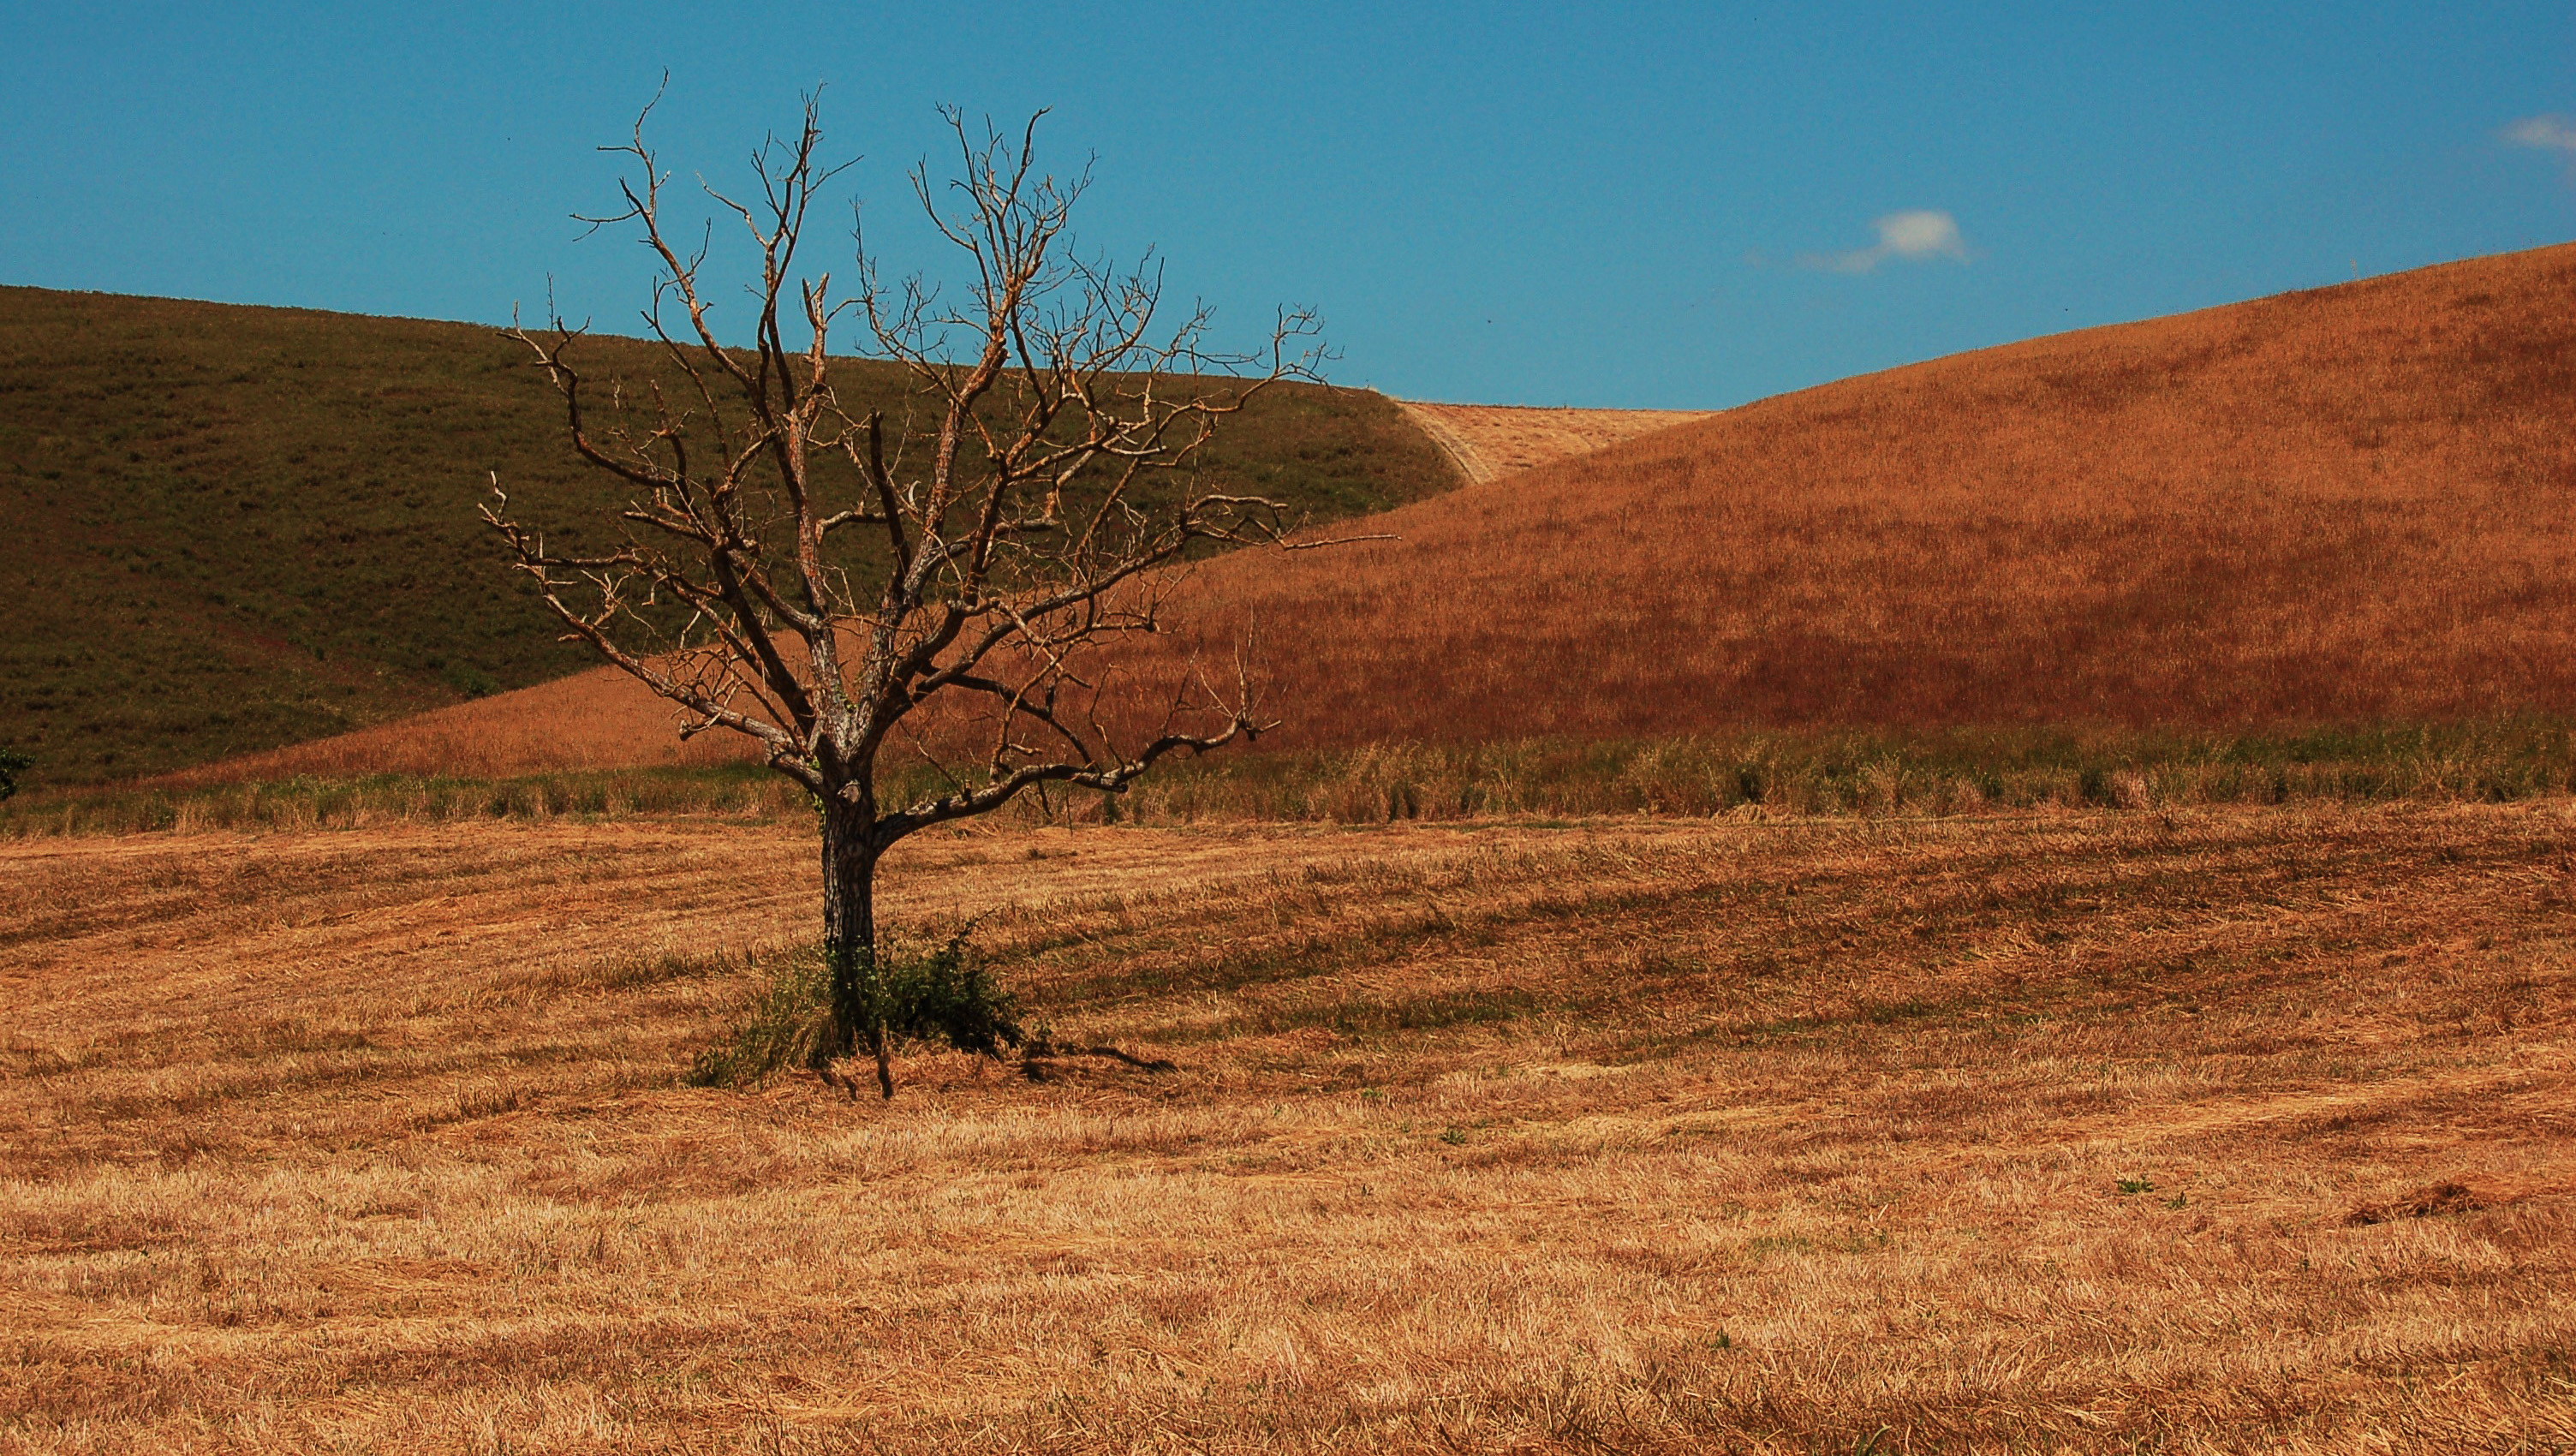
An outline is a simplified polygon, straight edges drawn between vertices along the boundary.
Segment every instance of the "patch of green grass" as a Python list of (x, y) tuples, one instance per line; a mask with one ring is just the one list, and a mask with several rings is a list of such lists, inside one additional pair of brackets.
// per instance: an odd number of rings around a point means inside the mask
[(752, 1088), (781, 1071), (804, 1063), (826, 1031), (830, 988), (829, 962), (818, 948), (809, 947), (778, 956), (762, 968), (766, 975), (740, 1003), (719, 1038), (696, 1057), (686, 1079), (692, 1086)]
[[(484, 326), (0, 287), (0, 493), (11, 527), (0, 539), (0, 707), (14, 747), (35, 759), (29, 786), (94, 784), (214, 761), (558, 676), (593, 664), (535, 601), (474, 513), (496, 473), (526, 517), (564, 546), (599, 545), (628, 487), (580, 467), (567, 444), (559, 402), (516, 345)], [(1453, 485), (1454, 469), (1387, 399), (1365, 391), (1291, 385), (1228, 421), (1196, 474), (1200, 485), (1275, 495), (1317, 522), (1382, 509)], [(920, 425), (895, 366), (852, 362), (838, 378), (846, 402)], [(599, 337), (580, 346), (596, 375), (644, 379), (657, 371), (641, 342)]]
[(1747, 1261), (1758, 1262), (1774, 1254), (1800, 1254), (1812, 1252), (1815, 1246), (1812, 1240), (1802, 1235), (1761, 1235), (1749, 1240), (1743, 1249)]

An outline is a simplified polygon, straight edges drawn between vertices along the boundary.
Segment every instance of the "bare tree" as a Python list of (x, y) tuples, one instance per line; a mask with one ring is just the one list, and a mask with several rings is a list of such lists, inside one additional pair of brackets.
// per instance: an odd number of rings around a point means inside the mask
[[(1256, 352), (1213, 352), (1206, 307), (1166, 319), (1158, 263), (1119, 268), (1076, 254), (1067, 225), (1089, 171), (1061, 181), (1032, 160), (1037, 116), (1014, 138), (943, 111), (958, 146), (959, 176), (935, 189), (926, 164), (911, 175), (918, 202), (964, 266), (955, 299), (919, 276), (886, 285), (853, 221), (858, 287), (846, 298), (798, 268), (811, 210), (831, 178), (810, 95), (796, 136), (768, 138), (751, 159), (757, 194), (706, 193), (749, 232), (760, 262), (749, 346), (724, 345), (702, 277), (709, 246), (672, 235), (663, 217), (666, 174), (644, 137), (649, 105), (624, 146), (623, 210), (592, 224), (634, 229), (659, 262), (646, 322), (662, 362), (657, 381), (600, 387), (575, 362), (580, 331), (551, 313), (545, 330), (512, 329), (564, 400), (577, 454), (632, 487), (616, 549), (563, 554), (514, 515), (498, 480), (484, 512), (569, 633), (684, 711), (683, 737), (719, 728), (748, 736), (819, 805), (831, 1025), (811, 1059), (819, 1070), (865, 1046), (885, 1096), (894, 1091), (880, 1010), (872, 879), (887, 849), (915, 831), (998, 809), (1029, 788), (1054, 784), (1118, 793), (1163, 758), (1205, 752), (1261, 731), (1239, 663), (1228, 692), (1195, 673), (1159, 690), (1143, 720), (1103, 709), (1116, 641), (1158, 631), (1170, 569), (1200, 542), (1287, 545), (1280, 501), (1197, 490), (1189, 468), (1219, 422), (1276, 380), (1319, 377), (1313, 315), (1284, 309)], [(876, 413), (845, 409), (835, 390), (834, 328), (855, 318), (867, 353), (906, 365), (921, 412), (918, 446)], [(907, 802), (886, 802), (881, 767), (933, 764), (936, 788)]]

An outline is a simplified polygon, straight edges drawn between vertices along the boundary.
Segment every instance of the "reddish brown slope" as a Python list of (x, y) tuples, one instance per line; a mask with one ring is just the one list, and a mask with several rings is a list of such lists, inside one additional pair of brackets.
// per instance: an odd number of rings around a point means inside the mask
[(1273, 644), (1272, 700), (1295, 708), (1295, 741), (1675, 732), (1742, 723), (1919, 725), (2050, 721), (2220, 725), (2576, 711), (2576, 246), (2558, 247), (1983, 351), (1781, 397), (1377, 518), (1403, 540), (1286, 560), (1232, 558), (1206, 572), (1212, 636), (1250, 619)]

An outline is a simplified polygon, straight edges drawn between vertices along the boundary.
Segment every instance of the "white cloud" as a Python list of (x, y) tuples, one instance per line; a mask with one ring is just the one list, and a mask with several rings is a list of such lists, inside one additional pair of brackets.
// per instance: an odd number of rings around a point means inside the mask
[(2500, 134), (2507, 143), (2531, 147), (2576, 152), (2576, 121), (2564, 115), (2544, 114), (2519, 120), (2504, 128)]
[(1870, 273), (1889, 260), (1922, 261), (1944, 258), (1963, 264), (1972, 258), (1954, 216), (1946, 212), (1933, 210), (1906, 210), (1879, 217), (1873, 224), (1879, 241), (1872, 247), (1824, 255), (1803, 255), (1800, 260), (1803, 266), (1847, 273)]

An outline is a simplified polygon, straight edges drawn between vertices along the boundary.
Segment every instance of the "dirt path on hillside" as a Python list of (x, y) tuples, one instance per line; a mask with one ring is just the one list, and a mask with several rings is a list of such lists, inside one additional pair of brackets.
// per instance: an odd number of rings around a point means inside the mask
[(1578, 409), (1442, 404), (1398, 401), (1400, 408), (1456, 462), (1472, 483), (1485, 483), (1516, 472), (1613, 445), (1636, 436), (1706, 418), (1712, 411)]

